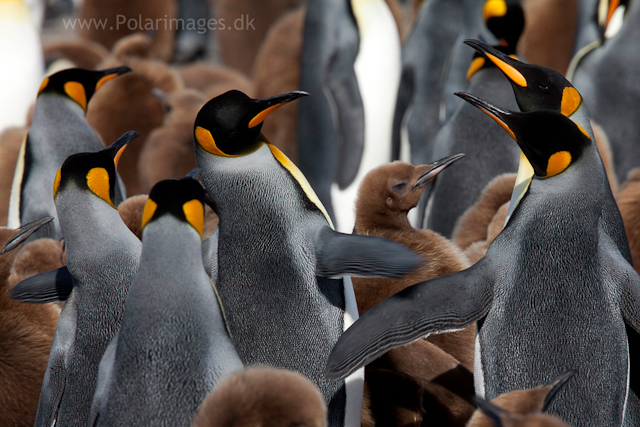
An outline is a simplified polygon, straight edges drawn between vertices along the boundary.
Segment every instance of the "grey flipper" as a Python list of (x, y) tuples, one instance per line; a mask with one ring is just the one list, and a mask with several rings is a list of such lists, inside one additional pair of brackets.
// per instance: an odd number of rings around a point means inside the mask
[(11, 251), (15, 249), (28, 239), (31, 235), (41, 227), (50, 222), (55, 218), (51, 217), (45, 217), (40, 219), (30, 222), (22, 226), (16, 230), (17, 234), (7, 243), (0, 253), (0, 255), (4, 254)]
[(485, 316), (491, 308), (494, 280), (488, 268), (489, 264), (484, 257), (471, 268), (414, 285), (398, 293), (370, 309), (341, 336), (331, 352), (327, 367), (329, 377), (335, 379), (344, 377), (360, 367), (379, 357), (390, 349), (407, 344), (432, 334), (461, 330), (470, 324)]
[(219, 229), (220, 228), (216, 227), (209, 238), (203, 241), (202, 246), (202, 257), (204, 266), (207, 274), (214, 283), (217, 281), (218, 265), (218, 251)]
[(336, 180), (340, 189), (348, 187), (354, 180), (358, 172), (364, 148), (364, 110), (354, 66), (358, 51), (357, 39), (353, 47), (353, 40), (348, 46), (333, 53), (329, 60), (325, 84), (329, 91), (329, 99), (335, 113), (333, 117), (336, 121), (338, 148), (338, 166)]
[(116, 354), (118, 338), (118, 333), (116, 333), (107, 347), (99, 365), (98, 374), (95, 393), (94, 394), (89, 419), (88, 426), (96, 426), (102, 405), (106, 398), (108, 384), (108, 380), (112, 375), (112, 371)]
[(46, 303), (66, 301), (71, 293), (73, 285), (72, 277), (65, 265), (63, 267), (45, 272), (28, 278), (20, 282), (11, 290), (10, 295), (14, 300), (37, 303)]
[(411, 250), (400, 244), (380, 237), (344, 234), (325, 227), (318, 233), (316, 254), (317, 260), (316, 274), (321, 277), (337, 278), (346, 275), (358, 277), (399, 277), (409, 272), (425, 260)]

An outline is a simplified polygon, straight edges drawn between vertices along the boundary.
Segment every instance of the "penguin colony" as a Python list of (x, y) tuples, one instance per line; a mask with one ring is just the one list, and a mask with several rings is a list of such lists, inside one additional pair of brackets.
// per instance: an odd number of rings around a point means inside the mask
[[(640, 259), (637, 127), (640, 0), (595, 1), (497, 0), (358, 0), (128, 1), (113, 4), (0, 0), (0, 32), (7, 41), (0, 50), (7, 63), (0, 75), (0, 287), (0, 425), (5, 426), (409, 426), (640, 426), (640, 277), (634, 267)], [(86, 27), (74, 38), (47, 40), (63, 10), (70, 19), (160, 18), (190, 20), (217, 18), (231, 27), (225, 32), (159, 28), (156, 32)], [(260, 21), (256, 32), (231, 28), (238, 19)]]

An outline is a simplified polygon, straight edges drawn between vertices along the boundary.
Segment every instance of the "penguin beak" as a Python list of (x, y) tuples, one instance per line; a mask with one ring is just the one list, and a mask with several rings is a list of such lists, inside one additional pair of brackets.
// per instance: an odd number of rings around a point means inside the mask
[(515, 84), (522, 87), (527, 87), (528, 84), (526, 79), (519, 68), (522, 68), (522, 63), (499, 51), (484, 43), (477, 40), (469, 40), (464, 40), (464, 43), (470, 46), (491, 61)]
[(418, 179), (414, 184), (411, 189), (412, 190), (426, 186), (429, 182), (433, 180), (437, 175), (449, 166), (455, 162), (459, 160), (465, 156), (462, 152), (439, 160), (430, 165), (429, 169), (422, 173)]
[(477, 396), (473, 396), (472, 399), (473, 403), (492, 421), (493, 425), (498, 426), (502, 426), (501, 416), (504, 412), (503, 410), (486, 400)]
[(302, 91), (294, 91), (255, 101), (261, 105), (262, 109), (257, 115), (253, 117), (249, 123), (248, 127), (253, 128), (259, 125), (274, 111), (281, 106), (304, 96), (308, 96), (309, 93)]
[(546, 386), (549, 387), (548, 395), (545, 398), (541, 411), (546, 412), (553, 399), (557, 393), (577, 372), (578, 370), (572, 369), (559, 376), (556, 380), (555, 380)]
[(113, 68), (99, 71), (101, 76), (97, 82), (95, 87), (95, 91), (98, 91), (103, 84), (107, 81), (115, 77), (131, 71), (133, 70), (127, 66), (121, 66)]
[(127, 146), (131, 141), (139, 136), (138, 132), (132, 131), (128, 131), (119, 138), (108, 147), (104, 151), (111, 155), (117, 169), (118, 162), (122, 153)]
[(10, 241), (6, 245), (0, 253), (2, 255), (15, 249), (26, 240), (35, 232), (43, 226), (50, 222), (55, 218), (51, 217), (45, 217), (40, 219), (30, 222), (17, 229), (16, 233)]
[(484, 112), (492, 118), (505, 129), (514, 140), (518, 143), (518, 140), (515, 134), (506, 122), (509, 121), (513, 114), (512, 112), (498, 107), (472, 95), (467, 93), (456, 92), (455, 95), (463, 99)]

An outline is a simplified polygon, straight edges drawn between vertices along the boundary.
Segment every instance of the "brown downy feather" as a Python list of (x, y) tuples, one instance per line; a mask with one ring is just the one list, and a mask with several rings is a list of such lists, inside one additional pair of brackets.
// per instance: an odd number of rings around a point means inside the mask
[[(253, 77), (256, 93), (256, 98), (262, 98), (299, 89), (300, 69), (300, 58), (302, 46), (304, 20), (306, 11), (306, 7), (300, 7), (294, 11), (287, 13), (273, 25), (267, 34), (256, 57), (253, 69)], [(263, 126), (263, 133), (269, 137), (271, 141), (293, 161), (297, 161), (296, 133), (297, 115), (297, 103), (290, 103), (281, 107), (270, 115), (269, 119)]]
[[(137, 168), (140, 153), (151, 131), (162, 125), (165, 113), (164, 104), (152, 93), (153, 89), (159, 89), (165, 93), (170, 93), (182, 88), (182, 81), (176, 72), (160, 61), (124, 55), (112, 56), (99, 65), (101, 69), (127, 64), (133, 71), (123, 75), (103, 86), (93, 97), (87, 111), (87, 120), (104, 142), (114, 141), (125, 132), (131, 130), (138, 132), (139, 137), (128, 146), (118, 165), (118, 171), (125, 184), (128, 196), (141, 193)], [(136, 34), (135, 39), (140, 40)]]
[(486, 253), (486, 252), (493, 241), (498, 235), (502, 231), (508, 210), (509, 202), (505, 202), (497, 211), (487, 228), (487, 236), (485, 240), (474, 242), (466, 248), (464, 252), (471, 264), (474, 264), (480, 260)]
[(365, 379), (370, 391), (371, 410), (378, 426), (421, 426), (423, 421), (428, 425), (463, 427), (474, 412), (474, 406), (469, 402), (474, 393), (473, 374), (455, 358), (432, 343), (425, 340), (419, 340), (407, 346), (391, 350), (380, 358), (370, 363), (365, 369)]
[(515, 182), (516, 174), (504, 174), (498, 176), (491, 180), (483, 190), (477, 202), (465, 211), (458, 221), (454, 230), (452, 239), (460, 248), (464, 250), (474, 242), (486, 240), (488, 227), (498, 210), (505, 203), (509, 203)]
[(236, 89), (255, 99), (254, 93), (253, 82), (244, 74), (239, 71), (224, 66), (211, 64), (200, 62), (197, 62), (179, 67), (177, 70), (184, 82), (185, 88), (190, 88), (198, 90), (206, 95), (207, 99), (210, 99), (232, 89)]
[(627, 180), (619, 187), (619, 191), (614, 195), (619, 208), (625, 227), (627, 237), (634, 266), (636, 271), (640, 271), (640, 168), (635, 168), (630, 171), (627, 176)]
[(327, 410), (322, 396), (317, 388), (306, 378), (296, 372), (264, 367), (253, 367), (230, 375), (213, 389), (203, 402), (193, 424), (194, 427), (271, 427), (292, 426), (323, 427), (327, 425)]
[[(93, 24), (80, 29), (80, 37), (100, 43), (108, 49), (112, 48), (117, 41), (128, 35), (136, 32), (153, 33), (153, 57), (166, 61), (170, 60), (173, 53), (177, 12), (177, 5), (175, 0), (162, 0), (150, 2), (143, 0), (111, 0), (107, 2), (98, 0), (84, 0), (78, 17), (87, 22), (92, 19), (99, 20), (107, 20), (108, 24), (104, 29)], [(118, 22), (118, 16), (127, 18), (127, 23), (121, 23), (122, 17)], [(153, 25), (149, 26), (147, 19), (153, 20)]]
[(109, 52), (105, 47), (98, 43), (86, 39), (78, 38), (72, 39), (62, 39), (47, 43), (43, 48), (43, 52), (46, 63), (50, 63), (60, 59), (65, 59), (71, 62), (77, 67), (91, 70), (96, 69), (97, 65), (101, 62), (108, 56)]
[(603, 162), (612, 193), (614, 194), (618, 191), (619, 185), (614, 165), (612, 152), (609, 140), (603, 128), (597, 124), (591, 121), (592, 128), (596, 142), (598, 150)]
[(28, 127), (10, 127), (0, 134), (0, 225), (5, 226), (7, 225), (12, 184), (16, 165), (21, 145), (28, 131)]
[(150, 133), (145, 144), (140, 153), (137, 168), (139, 175), (140, 191), (146, 193), (160, 180), (183, 177), (193, 169), (197, 167), (193, 143), (193, 124), (200, 108), (208, 101), (202, 93), (193, 89), (184, 89), (168, 95), (165, 102), (168, 111), (162, 126), (155, 129)]
[[(421, 173), (429, 169), (431, 165), (426, 165), (414, 167), (408, 163), (395, 162), (375, 168), (363, 179), (356, 202), (356, 215), (355, 234), (360, 234), (384, 237), (404, 245), (428, 260), (411, 273), (399, 278), (352, 278), (353, 285), (360, 315), (383, 300), (411, 285), (443, 275), (453, 273), (467, 268), (470, 264), (463, 252), (452, 242), (432, 230), (422, 230), (413, 228), (407, 218), (408, 211), (417, 205), (425, 187), (409, 190), (417, 180)], [(475, 325), (461, 331), (430, 336), (428, 340), (436, 344), (459, 360), (469, 370), (473, 370), (473, 353)], [(400, 194), (392, 189), (400, 182), (406, 183), (405, 192)], [(388, 204), (387, 200), (393, 200), (392, 205)]]
[(529, 63), (541, 65), (552, 68), (563, 74), (565, 73), (572, 57), (577, 17), (577, 6), (578, 0), (523, 0), (522, 5), (526, 18), (525, 28), (518, 44), (518, 49)]
[[(2, 426), (33, 426), (43, 378), (46, 370), (50, 348), (57, 323), (59, 309), (51, 304), (37, 304), (17, 302), (10, 298), (8, 280), (13, 262), (19, 249), (0, 256), (0, 408), (2, 408)], [(0, 228), (0, 248), (4, 248), (7, 242), (15, 235), (15, 231), (5, 228)]]

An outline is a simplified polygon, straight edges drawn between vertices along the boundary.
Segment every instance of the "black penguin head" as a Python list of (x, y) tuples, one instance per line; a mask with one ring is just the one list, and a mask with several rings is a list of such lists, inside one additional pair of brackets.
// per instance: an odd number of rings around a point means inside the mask
[(525, 16), (520, 2), (516, 0), (486, 0), (483, 7), (483, 15), (485, 24), (500, 42), (503, 47), (509, 47), (515, 53), (516, 46), (525, 26)]
[(497, 66), (509, 80), (513, 88), (518, 105), (522, 112), (527, 112), (547, 109), (556, 111), (568, 117), (578, 110), (582, 102), (582, 97), (569, 81), (561, 73), (546, 67), (524, 63), (497, 50), (477, 40), (467, 40), (463, 42), (474, 48)]
[(240, 91), (232, 90), (212, 99), (205, 104), (199, 112), (196, 118), (194, 128), (194, 136), (196, 143), (206, 151), (217, 156), (228, 157), (237, 157), (246, 155), (255, 151), (265, 142), (265, 138), (261, 135), (262, 124), (266, 117), (279, 107), (284, 104), (309, 94), (301, 91), (290, 92), (272, 97), (258, 100), (250, 98)]
[(191, 178), (184, 178), (182, 179), (171, 179), (158, 182), (152, 189), (144, 208), (142, 222), (142, 230), (149, 224), (166, 214), (172, 215), (179, 220), (189, 224), (202, 236), (204, 224), (204, 202), (206, 194), (201, 184), (197, 181)]
[(63, 70), (44, 79), (37, 94), (39, 95), (45, 93), (55, 93), (66, 96), (75, 101), (86, 111), (87, 105), (91, 98), (100, 87), (107, 81), (117, 76), (131, 71), (130, 67), (124, 66), (114, 68), (96, 71), (75, 68)]
[(58, 171), (54, 180), (53, 194), (55, 199), (61, 190), (72, 180), (79, 188), (89, 190), (114, 208), (113, 200), (116, 181), (116, 167), (122, 153), (129, 143), (139, 135), (135, 131), (128, 131), (107, 148), (98, 152), (86, 153), (79, 153), (69, 156)]
[(560, 174), (578, 160), (584, 151), (593, 145), (587, 132), (577, 124), (558, 112), (550, 110), (544, 110), (529, 112), (514, 112), (497, 107), (472, 95), (464, 93), (455, 94), (486, 113), (502, 126), (516, 141), (533, 168), (536, 176), (540, 178), (548, 178)]

